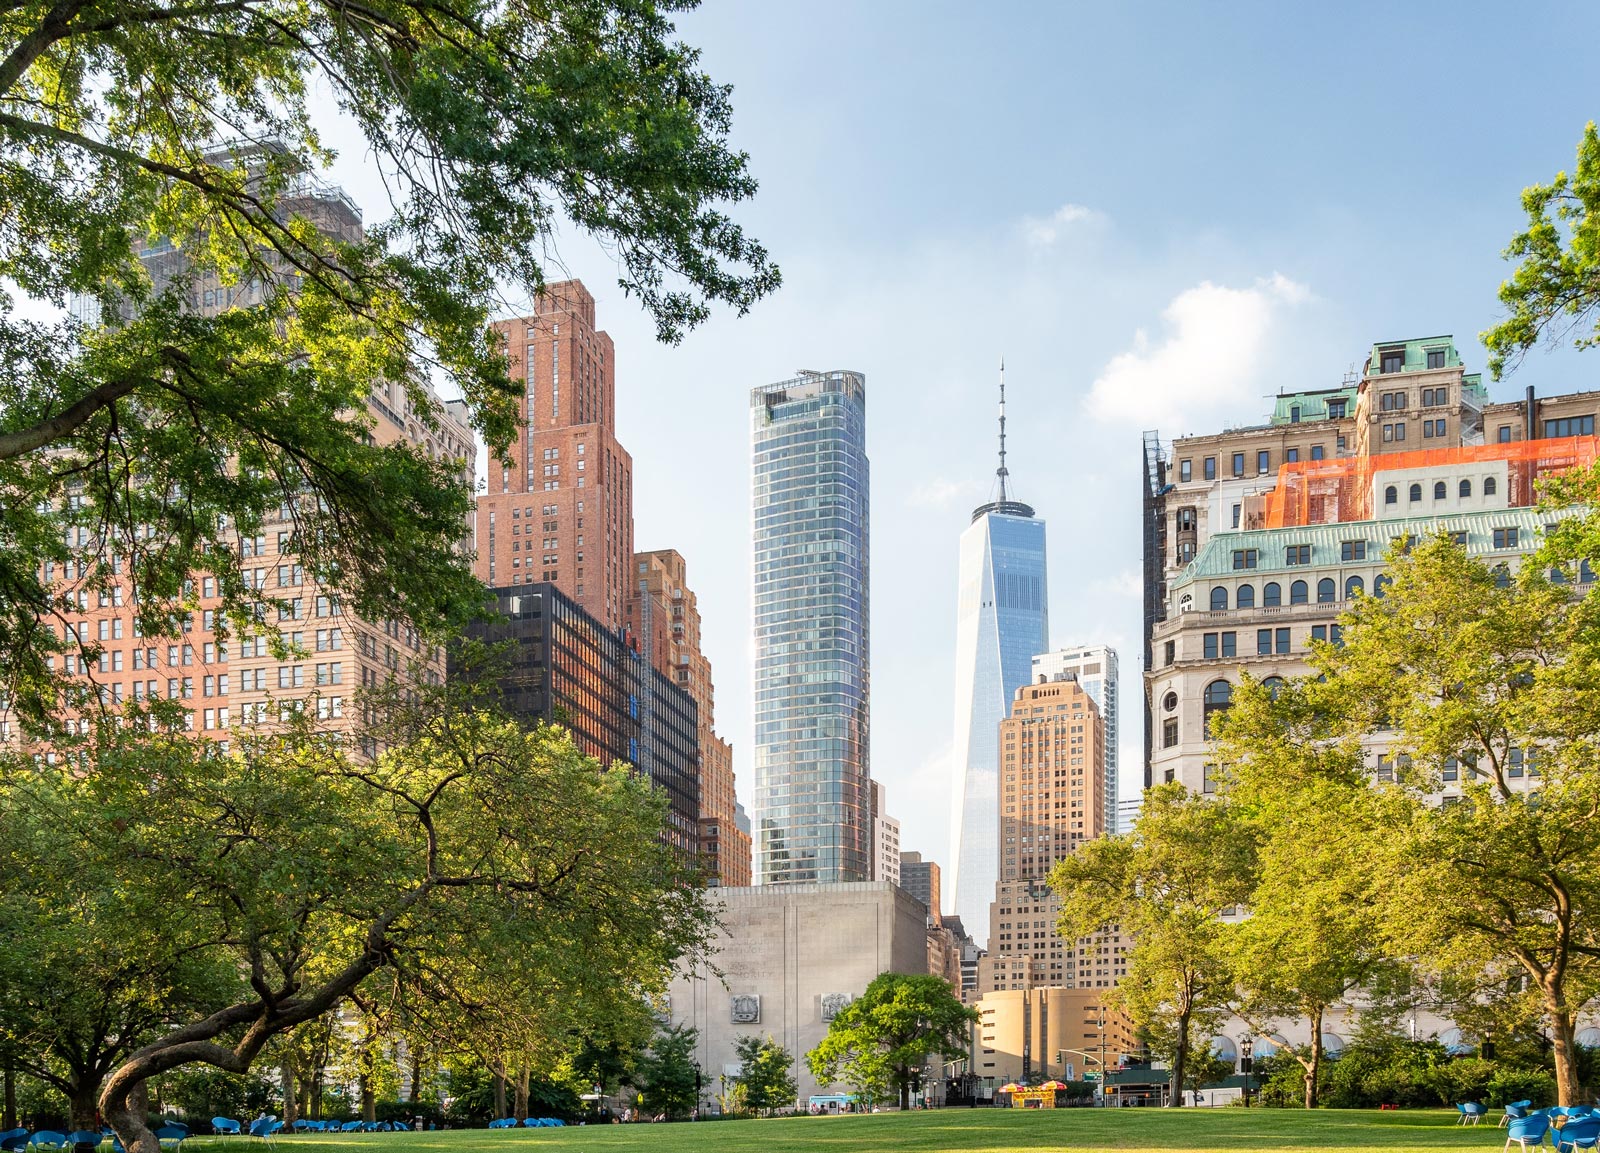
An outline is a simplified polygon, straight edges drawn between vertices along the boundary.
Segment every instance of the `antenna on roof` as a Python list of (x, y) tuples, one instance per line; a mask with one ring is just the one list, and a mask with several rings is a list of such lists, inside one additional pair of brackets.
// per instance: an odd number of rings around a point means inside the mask
[(999, 499), (1002, 503), (1007, 500), (1007, 484), (1008, 470), (1006, 466), (1005, 428), (1006, 422), (1005, 403), (1004, 362), (1003, 355), (1000, 362), (999, 389), (999, 466), (997, 470), (997, 476), (999, 483)]

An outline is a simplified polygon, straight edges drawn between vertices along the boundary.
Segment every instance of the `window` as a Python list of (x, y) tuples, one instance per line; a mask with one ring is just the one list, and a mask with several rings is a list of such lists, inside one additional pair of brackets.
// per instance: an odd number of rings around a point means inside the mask
[(1237, 657), (1237, 632), (1229, 631), (1221, 633), (1221, 655), (1225, 658)]
[(1286, 627), (1280, 627), (1275, 630), (1275, 652), (1280, 655), (1290, 654), (1290, 629)]
[(1509, 443), (1512, 439), (1512, 427), (1509, 425), (1503, 425), (1498, 427), (1497, 436), (1498, 443)]
[(1436, 500), (1442, 500), (1446, 498), (1447, 494), (1447, 487), (1444, 481), (1437, 481), (1434, 486), (1433, 498)]
[(1336, 583), (1332, 577), (1326, 577), (1319, 580), (1317, 588), (1317, 603), (1333, 603), (1336, 599)]
[(1299, 423), (1301, 419), (1302, 408), (1298, 405), (1293, 405), (1290, 410), (1290, 423)]
[(1286, 565), (1305, 565), (1310, 563), (1311, 548), (1309, 544), (1286, 545)]
[(1245, 470), (1245, 455), (1242, 451), (1232, 454), (1232, 472), (1234, 477), (1243, 477)]
[(1401, 411), (1407, 407), (1407, 394), (1403, 391), (1383, 393), (1380, 398), (1380, 411)]
[(1203, 659), (1213, 660), (1219, 657), (1219, 633), (1209, 632), (1203, 635)]
[(1163, 722), (1162, 748), (1170, 748), (1178, 744), (1178, 722), (1176, 718), (1169, 718)]
[(1241, 508), (1241, 504), (1234, 504), (1232, 507), (1231, 527), (1235, 529), (1240, 527)]
[(1286, 450), (1285, 458), (1286, 462), (1292, 463), (1299, 461), (1299, 449), (1296, 447), (1291, 447)]
[(1422, 486), (1418, 483), (1414, 483), (1409, 486), (1408, 494), (1410, 502), (1419, 502), (1422, 498)]
[(1257, 630), (1257, 655), (1270, 655), (1272, 651), (1272, 630), (1267, 628)]
[(1276, 582), (1269, 582), (1263, 587), (1262, 598), (1263, 607), (1277, 607), (1281, 605), (1281, 586)]
[(1430, 369), (1441, 369), (1445, 367), (1446, 352), (1442, 349), (1430, 349), (1426, 351), (1426, 367)]
[(1310, 454), (1311, 461), (1320, 461), (1324, 459), (1324, 446), (1319, 444), (1311, 447)]
[(1380, 372), (1384, 374), (1398, 373), (1403, 369), (1405, 354), (1403, 347), (1398, 349), (1380, 349)]
[(1387, 573), (1377, 575), (1374, 581), (1373, 588), (1373, 595), (1381, 599), (1385, 594), (1386, 588), (1393, 582)]
[(1593, 415), (1549, 420), (1544, 421), (1544, 436), (1548, 438), (1584, 435), (1594, 435), (1595, 419)]
[(1514, 548), (1518, 546), (1518, 527), (1495, 528), (1493, 532), (1493, 547), (1497, 549)]
[(1406, 426), (1404, 422), (1396, 422), (1394, 426), (1394, 440), (1397, 442), (1403, 442), (1406, 438)]
[(1509, 587), (1511, 582), (1509, 569), (1507, 565), (1503, 563), (1495, 566), (1492, 570), (1496, 587), (1503, 589)]
[(1255, 607), (1255, 590), (1253, 585), (1245, 584), (1238, 587), (1235, 594), (1235, 607), (1241, 609), (1251, 608)]
[(1507, 776), (1514, 778), (1521, 778), (1524, 774), (1524, 758), (1523, 751), (1519, 748), (1511, 748), (1508, 752), (1507, 759), (1508, 769)]
[(1270, 450), (1259, 450), (1257, 453), (1257, 460), (1256, 465), (1258, 474), (1265, 473), (1270, 471)]
[(1454, 756), (1446, 759), (1443, 763), (1441, 774), (1442, 780), (1448, 782), (1453, 782), (1459, 780), (1459, 761)]
[(1164, 650), (1165, 664), (1170, 665), (1175, 661), (1175, 653), (1176, 643), (1172, 639), (1165, 642)]
[(1234, 570), (1256, 569), (1258, 560), (1258, 550), (1253, 549), (1234, 550), (1232, 556)]
[(1433, 406), (1442, 406), (1448, 404), (1448, 387), (1438, 387), (1436, 388), (1426, 388), (1422, 390), (1422, 403), (1424, 407)]
[(1365, 560), (1367, 541), (1363, 540), (1349, 540), (1341, 542), (1341, 560), (1346, 562)]
[(1397, 489), (1394, 485), (1385, 487), (1384, 501), (1385, 505), (1392, 505), (1396, 504), (1398, 499)]
[(1363, 593), (1365, 588), (1363, 578), (1358, 575), (1354, 575), (1346, 579), (1345, 586), (1345, 598), (1350, 599)]
[(1219, 611), (1228, 609), (1228, 591), (1226, 587), (1217, 586), (1211, 590), (1210, 601), (1210, 607), (1212, 611)]
[(1178, 698), (1176, 693), (1172, 691), (1168, 691), (1163, 697), (1162, 703), (1164, 711), (1168, 712), (1172, 712), (1176, 710), (1178, 703)]
[(1192, 460), (1185, 459), (1180, 462), (1179, 473), (1180, 482), (1186, 483), (1192, 481)]
[(1482, 486), (1482, 491), (1484, 496), (1492, 496), (1497, 494), (1497, 482), (1495, 478), (1491, 476), (1484, 479)]
[(1346, 414), (1346, 402), (1343, 398), (1335, 400), (1330, 400), (1327, 405), (1328, 419), (1343, 419)]
[(1261, 682), (1263, 688), (1268, 692), (1271, 699), (1277, 700), (1281, 692), (1286, 686), (1285, 680), (1277, 676), (1269, 676)]
[(1295, 580), (1290, 587), (1290, 605), (1308, 604), (1308, 586), (1305, 580)]
[(1313, 625), (1310, 631), (1310, 636), (1313, 641), (1326, 641), (1327, 637), (1327, 626), (1319, 624)]
[(1212, 764), (1205, 764), (1203, 769), (1202, 792), (1207, 795), (1215, 794), (1217, 790), (1217, 779), (1216, 766)]
[(1458, 491), (1458, 495), (1462, 498), (1470, 498), (1472, 495), (1472, 482), (1468, 479), (1463, 479), (1459, 482)]
[(1227, 709), (1231, 703), (1232, 684), (1225, 680), (1217, 680), (1207, 686), (1203, 695), (1203, 718), (1208, 735), (1210, 720), (1213, 714)]
[(1212, 480), (1216, 479), (1216, 457), (1205, 457), (1203, 460), (1203, 477), (1207, 480)]
[(1450, 532), (1450, 538), (1453, 544), (1466, 549), (1468, 543), (1468, 532), (1465, 530), (1455, 530)]

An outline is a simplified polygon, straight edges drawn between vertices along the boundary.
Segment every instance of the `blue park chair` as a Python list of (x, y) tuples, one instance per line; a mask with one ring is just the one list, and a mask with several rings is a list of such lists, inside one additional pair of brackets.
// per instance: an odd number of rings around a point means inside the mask
[(23, 1153), (29, 1143), (29, 1131), (25, 1128), (18, 1128), (0, 1132), (0, 1153)]
[(1508, 1137), (1502, 1153), (1509, 1153), (1510, 1146), (1514, 1141), (1518, 1144), (1523, 1153), (1528, 1153), (1530, 1147), (1537, 1149), (1542, 1147), (1546, 1136), (1551, 1132), (1549, 1115), (1536, 1113), (1527, 1116), (1514, 1119), (1508, 1123)]
[(34, 1133), (30, 1142), (34, 1149), (53, 1153), (64, 1149), (67, 1143), (65, 1134), (55, 1131), (44, 1130)]
[(241, 1127), (240, 1122), (226, 1117), (216, 1116), (211, 1119), (211, 1123), (214, 1133), (218, 1135), (236, 1136), (240, 1135)]
[(1457, 1103), (1459, 1115), (1458, 1125), (1476, 1125), (1487, 1114), (1486, 1106), (1478, 1102)]
[(1600, 1118), (1590, 1115), (1574, 1116), (1569, 1113), (1569, 1118), (1564, 1126), (1554, 1134), (1557, 1150), (1577, 1150), (1584, 1149), (1593, 1150), (1600, 1142)]

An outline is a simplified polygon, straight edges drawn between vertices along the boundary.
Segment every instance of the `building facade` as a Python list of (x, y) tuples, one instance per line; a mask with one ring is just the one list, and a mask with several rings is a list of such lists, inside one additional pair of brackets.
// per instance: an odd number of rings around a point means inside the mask
[(886, 790), (881, 782), (873, 781), (872, 785), (873, 791), (873, 842), (875, 847), (873, 880), (885, 880), (899, 886), (901, 879), (900, 822), (888, 814), (886, 808)]
[(923, 903), (933, 921), (941, 921), (941, 867), (933, 860), (925, 860), (920, 852), (908, 851), (900, 853), (899, 883), (901, 888)]
[(1032, 662), (1032, 682), (1073, 679), (1093, 700), (1100, 714), (1104, 730), (1103, 752), (1105, 805), (1103, 828), (1108, 836), (1126, 832), (1119, 819), (1119, 729), (1119, 680), (1118, 655), (1115, 649), (1108, 646), (1070, 646), (1034, 656)]
[(980, 1017), (976, 1032), (972, 1069), (981, 1079), (995, 1086), (1011, 1083), (1036, 1084), (1047, 1080), (1082, 1081), (1085, 1073), (1119, 1068), (1125, 1058), (1139, 1051), (1131, 1020), (1124, 1011), (1106, 1005), (1102, 993), (1093, 989), (1057, 987), (997, 990), (984, 994), (975, 1005)]
[(624, 606), (628, 643), (647, 663), (694, 698), (698, 714), (699, 853), (709, 885), (745, 886), (751, 883), (749, 836), (735, 821), (736, 801), (732, 746), (715, 733), (712, 667), (700, 648), (701, 619), (696, 595), (687, 583), (686, 561), (675, 549), (634, 554), (631, 562), (635, 584)]
[(696, 855), (699, 838), (699, 717), (695, 699), (634, 650), (621, 632), (608, 629), (550, 581), (493, 590), (495, 617), (475, 624), (469, 635), (492, 646), (510, 641), (511, 667), (499, 682), (502, 703), (510, 714), (524, 721), (560, 725), (583, 752), (605, 765), (628, 763), (666, 792), (669, 802), (667, 840), (687, 858)]
[(994, 499), (976, 509), (960, 540), (959, 551), (953, 756), (952, 883), (955, 910), (968, 925), (983, 926), (994, 891), (999, 822), (996, 806), (998, 777), (997, 732), (1014, 693), (1031, 679), (1031, 658), (1049, 648), (1045, 522), (1035, 517), (1033, 507), (1011, 498), (1005, 448), (1005, 395), (1002, 369), (999, 423), (999, 456)]
[(865, 881), (871, 876), (874, 856), (869, 754), (869, 472), (865, 446), (865, 380), (859, 372), (809, 372), (751, 392), (753, 520), (754, 750), (757, 881), (764, 885)]
[(477, 575), (491, 588), (546, 582), (559, 585), (567, 597), (610, 630), (620, 629), (633, 581), (632, 460), (616, 439), (614, 403), (615, 359), (611, 337), (596, 328), (595, 300), (579, 280), (548, 284), (532, 315), (498, 322), (493, 326), (507, 353), (512, 378), (520, 384), (519, 415), (525, 423), (505, 462), (492, 457), (476, 512)]
[(791, 1055), (801, 1103), (815, 1093), (837, 1091), (814, 1081), (803, 1056), (820, 1043), (836, 1013), (865, 991), (868, 984), (881, 973), (923, 974), (928, 971), (924, 907), (888, 881), (818, 885), (793, 885), (719, 889), (720, 929), (708, 956), (673, 979), (669, 992), (670, 1022), (697, 1029), (695, 1060), (702, 1072), (702, 1109), (715, 1109), (715, 1099), (741, 1071), (734, 1046), (742, 1036), (771, 1037)]

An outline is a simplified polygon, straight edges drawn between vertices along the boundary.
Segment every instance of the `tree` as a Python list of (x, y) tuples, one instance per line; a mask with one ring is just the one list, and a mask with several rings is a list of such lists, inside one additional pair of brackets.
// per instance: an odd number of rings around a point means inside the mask
[[(9, 766), (0, 802), (33, 820), (50, 822), (87, 857), (86, 880), (112, 875), (120, 889), (181, 906), (199, 957), (228, 965), (242, 983), (231, 999), (209, 1012), (181, 1017), (123, 1059), (104, 1080), (99, 1107), (131, 1152), (159, 1153), (144, 1120), (145, 1086), (165, 1072), (196, 1063), (243, 1074), (262, 1056), (268, 1042), (358, 994), (370, 1003), (405, 1003), (414, 1018), (440, 1006), (430, 1021), (460, 1044), (475, 1026), (509, 1012), (536, 1018), (541, 1006), (516, 1002), (530, 990), (514, 978), (527, 969), (541, 974), (540, 995), (603, 1013), (620, 988), (635, 996), (660, 992), (684, 952), (704, 948), (712, 919), (687, 867), (663, 842), (664, 799), (626, 769), (603, 770), (557, 731), (523, 731), (514, 722), (459, 702), (452, 688), (427, 699), (372, 734), (380, 751), (372, 761), (356, 759), (349, 746), (308, 732), (240, 734), (227, 752), (181, 735), (135, 733), (130, 726), (104, 726), (86, 766)], [(496, 998), (484, 998), (485, 974), (507, 974)], [(68, 904), (99, 895), (64, 888), (58, 899)], [(570, 1015), (552, 1014), (566, 1039)]]
[(1223, 790), (1239, 819), (1249, 825), (1257, 849), (1246, 917), (1229, 932), (1230, 965), (1237, 987), (1236, 1013), (1261, 1034), (1270, 1033), (1269, 1020), (1292, 1015), (1308, 1022), (1311, 1041), (1304, 1053), (1294, 1052), (1304, 1071), (1304, 1105), (1309, 1109), (1318, 1105), (1323, 1059), (1322, 1028), (1326, 1012), (1364, 981), (1382, 957), (1382, 936), (1366, 846), (1386, 835), (1380, 801), (1367, 785), (1360, 742), (1338, 731), (1326, 684), (1307, 677), (1270, 688), (1245, 676), (1229, 710), (1215, 721)]
[(793, 1106), (797, 1098), (798, 1086), (792, 1073), (793, 1057), (770, 1036), (744, 1035), (735, 1044), (735, 1050), (740, 1062), (740, 1072), (736, 1080), (743, 1095), (745, 1107), (758, 1114), (769, 1115), (775, 1110)]
[(1528, 217), (1528, 227), (1514, 237), (1503, 255), (1521, 262), (1499, 291), (1500, 302), (1510, 311), (1506, 319), (1480, 335), (1490, 354), (1489, 367), (1496, 379), (1518, 363), (1523, 355), (1543, 338), (1562, 341), (1571, 335), (1579, 349), (1600, 343), (1600, 136), (1593, 121), (1587, 124), (1577, 152), (1577, 168), (1572, 176), (1560, 171), (1549, 185), (1533, 185), (1522, 192), (1522, 206)]
[(901, 1109), (909, 1109), (911, 1085), (934, 1053), (954, 1060), (968, 1052), (970, 1027), (979, 1020), (976, 1011), (962, 1005), (943, 978), (925, 974), (884, 973), (873, 979), (864, 993), (836, 1014), (822, 1042), (806, 1056), (809, 1068), (820, 1083), (833, 1082), (843, 1070), (846, 1080), (872, 1104), (885, 1084), (897, 1090)]
[(1155, 1053), (1171, 1062), (1171, 1103), (1181, 1107), (1187, 1066), (1196, 1037), (1209, 1035), (1217, 1026), (1233, 989), (1221, 913), (1242, 904), (1248, 895), (1254, 868), (1254, 844), (1229, 802), (1191, 795), (1176, 782), (1147, 790), (1139, 822), (1131, 836), (1091, 841), (1058, 863), (1049, 879), (1062, 904), (1057, 930), (1068, 942), (1118, 927), (1133, 943), (1127, 957), (1127, 977), (1106, 999), (1122, 1004)]
[[(440, 406), (427, 381), (453, 386), (493, 452), (516, 435), (516, 394), (487, 320), (497, 298), (537, 295), (558, 223), (565, 222), (600, 239), (618, 259), (622, 290), (639, 298), (665, 340), (676, 340), (720, 302), (742, 312), (779, 284), (778, 270), (723, 210), (755, 192), (745, 155), (729, 150), (730, 91), (709, 78), (668, 21), (676, 0), (367, 0), (211, 0), (151, 6), (97, 0), (24, 0), (0, 9), (1, 280), (62, 309), (72, 296), (101, 319), (26, 320), (0, 295), (0, 481), (7, 531), (0, 541), (0, 688), (25, 720), (43, 726), (61, 709), (64, 686), (51, 668), (69, 592), (102, 588), (119, 571), (137, 583), (143, 635), (162, 636), (191, 599), (183, 583), (200, 570), (218, 579), (226, 619), (243, 628), (269, 599), (240, 575), (239, 543), (284, 507), (306, 572), (367, 619), (407, 619), (429, 634), (478, 609), (481, 595), (456, 547), (470, 499), (455, 463), (371, 437), (365, 401), (377, 384), (403, 388), (414, 421), (434, 425)], [(337, 198), (317, 190), (315, 173), (331, 158), (319, 135), (333, 106), (358, 128), (390, 195), (387, 219), (365, 231), (314, 227), (308, 206)], [(220, 289), (244, 303), (217, 310), (201, 298)]]
[[(1439, 972), (1517, 971), (1539, 1000), (1552, 1048), (1560, 1102), (1579, 1099), (1574, 1017), (1600, 990), (1600, 938), (1593, 923), (1600, 894), (1600, 847), (1586, 831), (1600, 809), (1600, 764), (1595, 735), (1600, 729), (1592, 671), (1600, 654), (1600, 600), (1573, 592), (1571, 563), (1596, 537), (1592, 516), (1560, 529), (1542, 553), (1526, 559), (1514, 579), (1503, 569), (1490, 570), (1443, 535), (1389, 558), (1392, 582), (1384, 597), (1359, 598), (1347, 616), (1344, 647), (1318, 651), (1344, 730), (1354, 737), (1387, 737), (1394, 782), (1379, 790), (1393, 809), (1367, 852), (1367, 865), (1382, 884), (1380, 918), (1391, 950)], [(1461, 778), (1461, 802), (1441, 808), (1436, 798), (1443, 774)]]
[(640, 1087), (644, 1104), (651, 1115), (663, 1115), (670, 1119), (679, 1119), (689, 1116), (697, 1109), (701, 1075), (692, 1055), (699, 1035), (696, 1029), (681, 1025), (667, 1027), (657, 1034), (639, 1062)]

